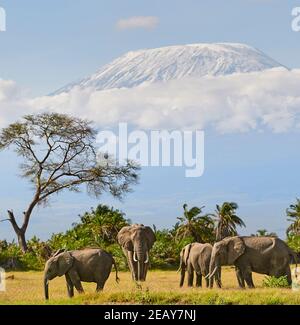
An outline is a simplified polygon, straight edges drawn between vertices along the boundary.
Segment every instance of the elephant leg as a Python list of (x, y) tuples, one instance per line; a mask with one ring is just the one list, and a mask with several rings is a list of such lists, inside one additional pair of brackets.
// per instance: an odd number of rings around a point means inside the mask
[(191, 287), (193, 286), (194, 274), (194, 270), (192, 266), (190, 266), (192, 265), (188, 266), (188, 286)]
[(76, 270), (71, 269), (68, 273), (69, 276), (71, 281), (72, 281), (73, 286), (75, 286), (76, 290), (80, 293), (84, 293), (84, 291), (81, 283), (80, 278)]
[(278, 278), (282, 276), (286, 276), (287, 278), (288, 284), (291, 285), (292, 283), (292, 279), (290, 267), (288, 264), (287, 266), (281, 269), (271, 272), (270, 271), (271, 275), (272, 275)]
[(184, 264), (181, 268), (180, 281), (180, 287), (182, 287), (184, 283), (185, 278), (186, 268)]
[(252, 277), (252, 272), (247, 271), (245, 275), (245, 280), (247, 284), (248, 287), (251, 288), (255, 288)]
[(144, 267), (144, 273), (143, 276), (145, 282), (146, 280), (146, 278), (149, 266), (149, 263), (146, 263)]
[(128, 262), (130, 271), (131, 271), (133, 281), (137, 281), (137, 276), (138, 272), (137, 268), (137, 264), (138, 263), (134, 262), (133, 256), (133, 252), (129, 251), (127, 253)]
[(239, 287), (244, 289), (245, 287), (245, 282), (243, 274), (240, 268), (236, 267), (236, 276), (238, 281)]
[(193, 263), (192, 266), (194, 270), (194, 271), (196, 274), (196, 287), (202, 287), (202, 271), (201, 266), (200, 264), (196, 262), (197, 263)]
[(200, 273), (196, 273), (196, 287), (202, 287), (202, 274)]
[(130, 251), (128, 251), (123, 248), (123, 252), (126, 257), (128, 266), (132, 276), (133, 281), (135, 281), (135, 273), (133, 263), (134, 263), (133, 258), (133, 253)]
[(216, 283), (218, 288), (222, 288), (222, 284), (220, 278), (218, 277), (216, 277)]
[(133, 261), (132, 263), (133, 267), (133, 270), (132, 277), (134, 281), (138, 281), (138, 263)]
[(208, 282), (210, 282), (208, 278), (206, 278), (209, 273), (209, 262), (208, 264), (203, 266), (203, 268), (201, 267), (202, 272), (203, 270), (202, 274), (205, 279), (206, 284), (206, 288), (209, 288), (210, 287), (210, 283)]
[[(210, 282), (208, 278), (205, 278), (206, 284), (206, 288), (209, 288), (210, 286)], [(206, 275), (205, 274), (205, 276), (206, 276)]]
[(287, 278), (288, 283), (291, 287), (292, 283), (292, 279), (290, 266), (288, 265), (286, 268), (285, 274)]
[(70, 298), (74, 297), (74, 286), (68, 274), (65, 275), (66, 280), (68, 295)]
[(213, 289), (214, 283), (214, 277), (211, 278), (206, 280), (210, 281), (209, 282), (209, 288), (212, 289)]
[(103, 282), (98, 282), (97, 285), (96, 292), (99, 292), (103, 290), (104, 288), (105, 283)]

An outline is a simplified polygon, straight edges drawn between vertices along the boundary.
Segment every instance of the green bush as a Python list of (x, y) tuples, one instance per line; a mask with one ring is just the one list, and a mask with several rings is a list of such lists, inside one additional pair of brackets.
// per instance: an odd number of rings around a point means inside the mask
[(300, 236), (295, 234), (290, 234), (287, 239), (287, 242), (288, 246), (296, 252), (300, 252)]
[(268, 276), (270, 277), (266, 277), (263, 281), (263, 287), (270, 288), (289, 288), (290, 286), (287, 279), (287, 276), (282, 276), (277, 278), (273, 276)]
[(0, 265), (8, 270), (12, 269), (17, 270), (29, 271), (30, 270), (42, 270), (44, 266), (45, 260), (40, 256), (38, 251), (34, 252), (29, 250), (25, 255), (16, 244), (9, 244), (8, 247), (0, 252)]

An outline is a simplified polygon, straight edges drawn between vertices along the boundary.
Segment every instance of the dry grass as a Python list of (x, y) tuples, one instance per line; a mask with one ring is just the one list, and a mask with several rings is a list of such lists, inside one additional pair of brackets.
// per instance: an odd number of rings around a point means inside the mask
[[(181, 289), (178, 286), (179, 278), (179, 274), (173, 271), (153, 271), (149, 273), (147, 281), (140, 290), (132, 281), (129, 273), (120, 273), (121, 283), (117, 285), (114, 279), (116, 274), (112, 273), (106, 285), (105, 290), (101, 293), (95, 293), (95, 284), (83, 284), (86, 292), (84, 295), (76, 295), (74, 299), (68, 299), (66, 289), (64, 278), (60, 278), (53, 280), (50, 284), (50, 301), (46, 304), (300, 304), (300, 292), (296, 292), (289, 289), (270, 289), (262, 288), (262, 281), (265, 276), (254, 274), (254, 281), (257, 288), (250, 290), (238, 290), (234, 270), (231, 268), (225, 268), (222, 273), (223, 289), (205, 289), (189, 288), (185, 287)], [(45, 304), (43, 296), (43, 274), (40, 272), (18, 272), (14, 273), (15, 279), (11, 280), (7, 280), (7, 288), (6, 292), (0, 292), (0, 304)]]

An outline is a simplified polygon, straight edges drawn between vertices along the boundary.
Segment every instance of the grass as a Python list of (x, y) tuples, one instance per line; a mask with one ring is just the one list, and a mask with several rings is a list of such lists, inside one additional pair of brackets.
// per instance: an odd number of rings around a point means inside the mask
[(0, 292), (0, 304), (4, 305), (17, 304), (27, 305), (54, 304), (83, 304), (87, 305), (92, 304), (158, 304), (162, 305), (175, 304), (235, 305), (239, 304), (254, 305), (267, 305), (300, 304), (300, 292), (294, 291), (290, 289), (280, 288), (263, 288), (263, 280), (266, 276), (254, 274), (254, 282), (257, 289), (248, 289), (244, 290), (238, 289), (234, 269), (230, 268), (225, 268), (222, 273), (223, 289), (215, 289), (187, 288), (186, 285), (180, 289), (178, 285), (179, 279), (179, 275), (174, 271), (153, 271), (148, 274), (147, 282), (143, 284), (141, 289), (137, 288), (131, 280), (131, 275), (127, 272), (120, 272), (121, 281), (119, 285), (115, 281), (115, 275), (113, 272), (106, 284), (105, 290), (100, 293), (95, 293), (95, 284), (83, 283), (85, 294), (79, 296), (76, 292), (75, 298), (71, 299), (67, 298), (67, 294), (64, 277), (56, 279), (50, 282), (50, 298), (49, 302), (45, 302), (43, 295), (43, 274), (40, 272), (16, 272), (6, 274), (10, 275), (14, 274), (14, 279), (8, 279), (6, 282), (6, 292)]

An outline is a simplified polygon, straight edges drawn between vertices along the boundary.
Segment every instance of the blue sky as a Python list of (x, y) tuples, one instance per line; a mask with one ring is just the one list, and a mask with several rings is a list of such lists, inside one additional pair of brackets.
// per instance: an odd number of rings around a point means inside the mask
[[(300, 34), (291, 30), (292, 8), (300, 5), (300, 1), (256, 0), (199, 1), (195, 0), (134, 1), (64, 0), (41, 1), (33, 0), (20, 1), (14, 0), (0, 0), (0, 6), (5, 8), (7, 15), (7, 31), (0, 34), (0, 77), (15, 81), (34, 95), (47, 94), (74, 80), (91, 73), (114, 58), (130, 50), (180, 44), (207, 42), (243, 42), (258, 48), (287, 67), (300, 69)], [(100, 201), (119, 207), (134, 221), (166, 227), (175, 223), (185, 201), (190, 205), (205, 205), (207, 213), (214, 209), (214, 205), (225, 200), (236, 201), (240, 204), (239, 214), (245, 219), (248, 228), (241, 233), (250, 233), (262, 228), (275, 231), (283, 237), (286, 226), (285, 209), (299, 195), (298, 163), (300, 156), (298, 148), (299, 133), (293, 131), (283, 134), (250, 132), (246, 134), (221, 136), (208, 132), (206, 136), (206, 171), (200, 179), (185, 179), (183, 170), (173, 168), (149, 169), (142, 170), (141, 182), (123, 203), (113, 200), (108, 196), (103, 196)], [(84, 194), (68, 194), (54, 198), (50, 207), (36, 211), (31, 222), (28, 234), (46, 238), (53, 232), (64, 230), (77, 220), (77, 215), (96, 205), (99, 201), (89, 198)], [(20, 214), (23, 210), (31, 194), (28, 184), (17, 177), (17, 163), (12, 153), (1, 153), (0, 160), (0, 216), (10, 207)], [(154, 16), (159, 18), (158, 27), (151, 29), (120, 30), (115, 26), (120, 19), (133, 16)], [(0, 238), (13, 238), (13, 233), (8, 224), (2, 223), (0, 227)]]

